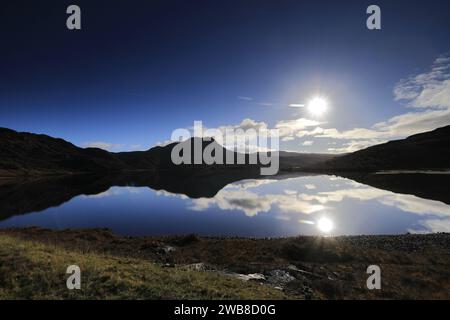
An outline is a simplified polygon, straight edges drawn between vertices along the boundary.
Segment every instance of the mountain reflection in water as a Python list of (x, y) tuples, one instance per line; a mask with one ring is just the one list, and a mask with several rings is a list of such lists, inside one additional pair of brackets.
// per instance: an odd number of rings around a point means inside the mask
[(254, 173), (235, 171), (197, 176), (184, 176), (158, 175), (145, 173), (109, 176), (75, 176), (22, 181), (12, 180), (0, 180), (0, 227), (39, 226), (53, 228), (79, 228), (102, 227), (110, 228), (117, 233), (129, 235), (153, 235), (198, 233), (204, 235), (264, 237), (269, 236), (290, 236), (302, 234), (398, 234), (408, 232), (450, 232), (450, 176), (421, 174), (353, 175), (346, 178), (332, 175), (293, 174), (259, 177)]

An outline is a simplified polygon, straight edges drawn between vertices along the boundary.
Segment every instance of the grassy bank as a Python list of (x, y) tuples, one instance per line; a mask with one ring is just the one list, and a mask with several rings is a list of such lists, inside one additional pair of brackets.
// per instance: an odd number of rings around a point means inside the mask
[[(54, 231), (36, 228), (0, 230), (0, 297), (8, 299), (36, 298), (45, 299), (305, 299), (450, 299), (450, 234), (383, 236), (360, 236), (327, 238), (319, 237), (305, 237), (270, 239), (221, 238), (204, 238), (193, 235), (176, 237), (119, 237), (106, 230), (74, 230)], [(82, 273), (82, 290), (71, 291), (66, 288), (66, 267), (73, 264), (80, 266)], [(382, 290), (368, 290), (366, 286), (366, 267), (373, 264), (380, 265), (382, 272)], [(248, 280), (248, 275), (258, 273), (257, 279)]]
[[(241, 299), (283, 299), (289, 296), (278, 290), (255, 283), (245, 283), (237, 279), (221, 276), (211, 273), (204, 273), (187, 270), (177, 267), (166, 267), (143, 259), (133, 258), (76, 250), (69, 250), (53, 245), (23, 240), (2, 234), (0, 238), (0, 299), (7, 299), (228, 299), (232, 298)], [(68, 290), (66, 286), (66, 280), (69, 275), (65, 274), (67, 266), (75, 263), (80, 267), (82, 274), (82, 290)]]

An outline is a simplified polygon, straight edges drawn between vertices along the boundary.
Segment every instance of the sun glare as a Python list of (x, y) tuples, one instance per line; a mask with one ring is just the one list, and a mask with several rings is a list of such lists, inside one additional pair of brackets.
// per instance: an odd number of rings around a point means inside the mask
[(330, 219), (323, 217), (317, 221), (317, 226), (320, 231), (326, 233), (330, 232), (333, 228), (333, 223)]
[(315, 97), (308, 103), (307, 108), (310, 113), (316, 116), (319, 116), (323, 114), (327, 109), (328, 104), (326, 100), (327, 99), (325, 99), (321, 97)]

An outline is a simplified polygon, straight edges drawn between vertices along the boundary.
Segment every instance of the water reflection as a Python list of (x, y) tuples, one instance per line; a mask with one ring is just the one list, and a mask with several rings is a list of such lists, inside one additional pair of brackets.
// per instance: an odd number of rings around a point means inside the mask
[[(318, 177), (289, 178), (284, 181), (278, 181), (275, 187), (277, 193), (272, 193), (273, 188), (264, 186), (275, 181), (271, 180), (259, 181), (243, 181), (228, 185), (213, 198), (209, 199), (205, 198), (193, 200), (189, 208), (198, 211), (205, 211), (214, 206), (224, 210), (238, 210), (250, 217), (269, 212), (277, 213), (276, 218), (287, 221), (292, 221), (298, 215), (308, 215), (332, 211), (338, 207), (337, 203), (346, 202), (354, 203), (355, 201), (364, 202), (369, 206), (374, 201), (379, 203), (380, 210), (386, 210), (386, 206), (394, 208), (398, 211), (414, 214), (418, 216), (431, 216), (436, 219), (426, 220), (419, 220), (415, 228), (406, 228), (407, 232), (450, 232), (450, 220), (440, 220), (436, 218), (450, 218), (450, 206), (442, 202), (420, 198), (413, 195), (400, 194), (385, 190), (374, 188), (345, 178), (322, 176)], [(318, 230), (324, 233), (329, 233), (333, 228), (334, 221), (326, 216), (315, 220), (297, 219), (301, 223), (317, 225)], [(322, 191), (330, 188), (335, 190), (327, 191)], [(390, 224), (389, 218), (384, 224)], [(314, 183), (308, 184), (308, 181), (314, 181)], [(292, 186), (298, 187), (296, 191)]]
[(321, 217), (317, 222), (317, 226), (320, 231), (324, 233), (328, 233), (331, 232), (334, 226), (334, 224), (332, 220), (326, 217)]
[[(361, 176), (348, 178), (327, 175), (291, 174), (262, 179), (240, 172), (197, 177), (146, 176), (70, 177), (31, 181), (0, 181), (0, 227), (25, 226), (36, 225), (53, 228), (108, 227), (121, 234), (142, 235), (197, 233), (208, 235), (254, 236), (288, 236), (302, 234), (394, 234), (409, 232), (450, 232), (450, 209), (448, 196), (449, 176), (430, 177), (423, 175), (384, 177)], [(407, 182), (402, 187), (401, 178)]]

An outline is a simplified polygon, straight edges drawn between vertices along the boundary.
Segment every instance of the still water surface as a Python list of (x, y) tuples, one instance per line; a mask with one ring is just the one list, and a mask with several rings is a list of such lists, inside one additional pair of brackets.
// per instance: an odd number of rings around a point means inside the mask
[(59, 205), (7, 217), (0, 221), (0, 228), (11, 227), (38, 226), (56, 229), (75, 228), (110, 228), (116, 233), (124, 235), (165, 235), (195, 233), (203, 235), (221, 236), (272, 237), (280, 236), (315, 235), (399, 234), (409, 232), (441, 232), (450, 230), (450, 206), (441, 201), (425, 199), (413, 195), (396, 193), (362, 184), (349, 179), (334, 176), (316, 175), (291, 177), (280, 179), (250, 179), (233, 182), (220, 189), (214, 197), (191, 198), (186, 195), (173, 193), (162, 190), (157, 191), (147, 187), (123, 186), (113, 186), (103, 192), (88, 195), (80, 194)]

